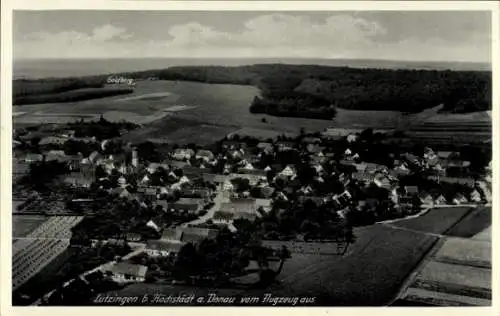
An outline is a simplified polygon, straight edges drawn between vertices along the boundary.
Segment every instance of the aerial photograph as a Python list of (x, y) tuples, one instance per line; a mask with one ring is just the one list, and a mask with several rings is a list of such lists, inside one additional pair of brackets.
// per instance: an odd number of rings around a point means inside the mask
[(13, 11), (12, 140), (12, 306), (177, 306), (358, 307), (363, 306), (418, 307), (492, 306), (492, 11), (290, 11), (20, 10)]

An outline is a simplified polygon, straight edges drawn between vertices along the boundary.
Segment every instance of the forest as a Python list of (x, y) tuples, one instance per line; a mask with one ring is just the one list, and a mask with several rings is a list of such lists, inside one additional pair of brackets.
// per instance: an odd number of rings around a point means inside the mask
[[(264, 64), (231, 67), (217, 66), (181, 66), (162, 69), (116, 74), (139, 80), (147, 80), (151, 78), (158, 80), (174, 80), (210, 83), (252, 85), (258, 87), (262, 93), (249, 106), (252, 113), (266, 113), (279, 116), (291, 116), (330, 119), (335, 115), (335, 108), (382, 111), (387, 110), (414, 113), (443, 104), (443, 111), (461, 113), (490, 110), (492, 105), (492, 81), (491, 72), (487, 71), (418, 70), (400, 69), (366, 69), (312, 65)], [(96, 76), (81, 78), (30, 80), (14, 80), (14, 100), (21, 101), (26, 97), (41, 94), (59, 93), (84, 88), (102, 87), (105, 77)]]
[(332, 67), (313, 65), (260, 64), (256, 65), (232, 67), (210, 66), (173, 67), (162, 70), (154, 70), (125, 74), (134, 78), (143, 79), (153, 76), (162, 80), (181, 80), (214, 83), (256, 85), (261, 91), (261, 95), (252, 102), (250, 110), (256, 113), (266, 113), (274, 115), (310, 117), (319, 117), (329, 119), (334, 112), (333, 108), (360, 110), (388, 110), (414, 113), (443, 104), (443, 111), (461, 113), (490, 110), (492, 102), (491, 72), (483, 71), (422, 70), (394, 69), (365, 69), (342, 67)]

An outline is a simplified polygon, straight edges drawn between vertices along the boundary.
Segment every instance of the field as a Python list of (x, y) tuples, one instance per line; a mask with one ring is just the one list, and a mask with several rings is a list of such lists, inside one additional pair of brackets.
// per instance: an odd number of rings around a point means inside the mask
[[(160, 141), (175, 141), (179, 143), (200, 141), (207, 142), (224, 136), (228, 133), (238, 130), (243, 134), (249, 133), (264, 137), (273, 136), (283, 133), (296, 135), (302, 127), (309, 132), (323, 131), (329, 127), (363, 129), (367, 128), (391, 130), (400, 128), (405, 129), (413, 127), (407, 132), (412, 139), (435, 143), (450, 143), (454, 137), (457, 141), (482, 140), (491, 140), (491, 117), (485, 112), (466, 114), (441, 114), (438, 107), (416, 114), (408, 115), (392, 111), (363, 111), (338, 109), (336, 117), (332, 121), (327, 120), (281, 117), (250, 113), (249, 106), (254, 97), (259, 94), (259, 90), (252, 86), (221, 84), (212, 84), (178, 81), (138, 81), (133, 93), (126, 96), (116, 96), (99, 99), (76, 102), (40, 104), (33, 104), (13, 107), (13, 113), (22, 113), (12, 117), (15, 127), (44, 123), (67, 123), (83, 117), (87, 119), (96, 119), (102, 114), (105, 118), (113, 121), (126, 120), (145, 125), (139, 134), (144, 139), (154, 139)], [(190, 123), (176, 134), (169, 135), (174, 132), (170, 125), (179, 126), (175, 121), (180, 119)], [(474, 123), (465, 120), (466, 116), (470, 118)]]
[(456, 238), (447, 238), (441, 248), (436, 252), (435, 257), (436, 261), (444, 262), (454, 264), (464, 262), (471, 266), (483, 268), (491, 268), (492, 255), (491, 244), (480, 241), (470, 239)]
[[(430, 254), (414, 272), (406, 284), (396, 305), (413, 306), (486, 306), (491, 305), (491, 237), (491, 230), (487, 226), (491, 224), (491, 209), (479, 207), (471, 211), (453, 224), (453, 220), (458, 216), (448, 212), (450, 220), (440, 219), (449, 224), (447, 228), (441, 224), (437, 226), (416, 224), (414, 220), (410, 226), (429, 232), (440, 232), (461, 237), (443, 237), (432, 250)], [(482, 237), (478, 239), (463, 238), (473, 235)], [(431, 221), (432, 217), (426, 217)], [(438, 220), (438, 216), (432, 219)]]
[(491, 226), (491, 207), (478, 207), (472, 211), (461, 221), (452, 227), (447, 231), (447, 235), (466, 238), (469, 238), (481, 232), (490, 226)]
[(13, 215), (12, 229), (13, 231), (13, 237), (23, 237), (27, 235), (48, 219), (44, 216), (34, 215)]
[(432, 233), (437, 234), (444, 234), (465, 216), (474, 210), (474, 209), (467, 207), (451, 207), (449, 208), (434, 208), (422, 216), (411, 219), (399, 221), (392, 223), (396, 226), (412, 230)]
[(102, 88), (84, 88), (61, 92), (57, 93), (28, 95), (16, 97), (13, 102), (17, 105), (19, 105), (49, 103), (62, 103), (66, 102), (79, 101), (103, 98), (112, 96), (128, 94), (133, 92), (133, 90), (129, 88), (114, 88), (104, 87)]

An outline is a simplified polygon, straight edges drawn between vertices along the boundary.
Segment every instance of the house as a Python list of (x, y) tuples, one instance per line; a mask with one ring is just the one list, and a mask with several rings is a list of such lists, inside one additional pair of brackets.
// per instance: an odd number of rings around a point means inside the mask
[(160, 207), (165, 211), (169, 209), (169, 205), (167, 201), (165, 200), (156, 200), (154, 204), (155, 208), (158, 207)]
[(295, 167), (289, 165), (283, 169), (279, 174), (284, 176), (291, 177), (296, 176), (297, 171), (296, 173)]
[(482, 197), (479, 191), (475, 189), (471, 192), (470, 196), (470, 200), (473, 202), (477, 202), (475, 203), (481, 202), (482, 198)]
[[(469, 202), (467, 198), (463, 195), (459, 193), (459, 194), (456, 195), (453, 200), (454, 202), (454, 204), (461, 204), (465, 204)], [(455, 202), (456, 200), (456, 203)]]
[(309, 153), (314, 154), (322, 153), (322, 152), (325, 148), (326, 147), (315, 144), (311, 143), (307, 145), (306, 149)]
[(170, 169), (169, 166), (170, 165), (158, 163), (150, 163), (147, 168), (147, 172), (151, 174), (155, 173), (155, 172), (161, 168), (165, 170), (166, 171)]
[(51, 150), (45, 153), (45, 160), (48, 161), (54, 161), (65, 162), (67, 157), (64, 151), (60, 150)]
[(127, 233), (126, 236), (126, 241), (131, 242), (137, 242), (142, 240), (142, 238), (141, 234), (135, 233)]
[(39, 143), (40, 146), (53, 145), (63, 145), (67, 140), (67, 138), (60, 137), (54, 136), (49, 136), (41, 139)]
[(267, 178), (264, 176), (257, 175), (253, 174), (246, 174), (236, 173), (234, 174), (230, 174), (228, 178), (228, 179), (233, 180), (231, 179), (241, 178), (246, 179), (249, 181), (250, 185), (255, 185), (260, 182), (263, 181), (267, 181)]
[(22, 160), (23, 161), (27, 163), (42, 162), (44, 158), (43, 155), (39, 154), (29, 153), (27, 154), (26, 154)]
[(208, 173), (203, 173), (202, 176), (203, 181), (208, 183), (210, 184), (214, 184), (216, 183), (215, 178), (216, 180), (216, 174)]
[(206, 239), (212, 239), (217, 236), (219, 231), (217, 229), (213, 229), (196, 227), (178, 227), (174, 228), (169, 228), (164, 231), (161, 240), (164, 241), (173, 242), (191, 243), (195, 244), (200, 242)]
[(309, 137), (304, 137), (301, 141), (301, 143), (306, 144), (316, 144), (321, 143), (321, 139), (317, 137), (311, 137), (307, 136)]
[(178, 227), (176, 228), (168, 228), (164, 229), (161, 239), (162, 240), (166, 241), (181, 242), (182, 236), (182, 227)]
[(219, 211), (222, 212), (236, 214), (242, 213), (246, 213), (257, 214), (257, 211), (258, 207), (255, 200), (253, 199), (233, 199), (229, 201), (231, 202), (221, 203), (220, 206)]
[(254, 221), (257, 217), (257, 215), (252, 213), (247, 213), (243, 212), (237, 213), (230, 213), (219, 211), (214, 213), (214, 215), (212, 219), (215, 224), (231, 224), (234, 220), (241, 219), (245, 219), (250, 221)]
[(166, 164), (171, 167), (170, 168), (174, 170), (177, 169), (182, 169), (185, 167), (190, 165), (189, 162), (180, 161), (172, 160), (167, 160), (162, 163), (165, 164)]
[(257, 208), (261, 208), (266, 212), (270, 211), (271, 209), (272, 204), (272, 200), (267, 198), (268, 199), (256, 198), (255, 201)]
[(386, 176), (382, 174), (378, 174), (374, 177), (373, 181), (376, 186), (389, 190), (391, 190), (392, 186), (392, 183), (390, 179)]
[(182, 170), (184, 175), (190, 177), (202, 177), (202, 176), (207, 170), (204, 168), (189, 166), (189, 165), (182, 168)]
[(442, 195), (439, 195), (435, 200), (434, 204), (437, 205), (443, 205), (447, 203), (447, 199)]
[(146, 274), (148, 268), (146, 266), (134, 264), (130, 264), (125, 262), (120, 262), (115, 264), (108, 268), (104, 268), (104, 272), (110, 272), (112, 280), (118, 283), (127, 283), (140, 282), (144, 282)]
[(453, 183), (457, 183), (466, 185), (472, 187), (475, 185), (475, 180), (471, 178), (463, 177), (452, 177), (436, 176), (432, 176), (432, 175), (427, 177), (428, 179), (433, 180), (438, 182)]
[(439, 159), (443, 159), (444, 160), (448, 159), (454, 155), (454, 153), (450, 151), (438, 151), (436, 154)]
[(387, 168), (384, 166), (379, 164), (371, 163), (365, 163), (366, 165), (365, 171), (369, 173), (375, 173), (379, 171), (385, 171)]
[(343, 159), (339, 161), (340, 165), (347, 166), (353, 166), (357, 164), (353, 161), (351, 160), (347, 160)]
[(417, 186), (405, 186), (404, 189), (405, 195), (408, 197), (412, 197), (416, 195), (418, 195), (419, 191)]
[(214, 155), (211, 151), (207, 150), (198, 150), (196, 153), (196, 159), (201, 159), (207, 162), (212, 160), (214, 159)]
[(179, 200), (174, 202), (170, 204), (170, 210), (180, 212), (197, 213), (197, 212), (202, 210), (205, 203), (203, 199), (195, 198), (180, 198)]
[(254, 175), (258, 176), (262, 178), (267, 176), (267, 171), (266, 171), (262, 169), (252, 169), (240, 168), (237, 170), (239, 174), (243, 174)]
[(89, 155), (88, 159), (90, 163), (92, 163), (97, 164), (102, 158), (102, 156), (99, 152), (95, 151), (94, 151)]
[(191, 189), (185, 188), (180, 190), (180, 195), (181, 197), (190, 198), (197, 198), (206, 199), (210, 197), (210, 190), (202, 188), (195, 188)]
[(276, 144), (278, 148), (279, 151), (285, 151), (294, 149), (295, 145), (295, 142), (291, 141), (278, 141)]
[(191, 149), (184, 149), (180, 148), (173, 151), (172, 158), (173, 158), (177, 160), (188, 160), (195, 155), (195, 152)]
[(146, 187), (144, 190), (143, 195), (145, 199), (149, 201), (153, 201), (157, 199), (158, 197), (158, 189), (155, 187)]
[(363, 172), (355, 172), (351, 174), (351, 178), (352, 180), (356, 180), (362, 182), (366, 184), (368, 184), (373, 181), (373, 175)]
[(84, 188), (90, 188), (90, 187), (93, 182), (93, 178), (87, 177), (83, 174), (79, 172), (73, 172), (68, 175), (64, 177), (63, 182), (73, 187)]
[(272, 143), (265, 142), (261, 142), (257, 144), (257, 148), (261, 150), (263, 152), (267, 154), (270, 154), (274, 152), (274, 148)]
[(356, 134), (351, 134), (347, 135), (346, 139), (348, 143), (351, 143), (356, 141), (358, 137)]
[(352, 165), (355, 167), (357, 171), (361, 173), (365, 173), (367, 170), (367, 164), (365, 163), (361, 163), (357, 164)]
[(148, 240), (146, 244), (145, 252), (148, 256), (153, 257), (163, 257), (174, 256), (179, 253), (179, 252), (185, 244), (184, 242), (175, 242), (163, 240)]
[(213, 229), (194, 227), (186, 227), (182, 229), (182, 234), (181, 241), (187, 243), (191, 243), (196, 244), (201, 242), (205, 239), (213, 239), (217, 236), (219, 232), (217, 229)]
[(126, 188), (122, 187), (118, 187), (111, 190), (110, 194), (120, 196), (118, 197), (125, 198), (130, 198), (131, 196), (131, 194)]
[(272, 187), (268, 185), (261, 185), (260, 188), (260, 195), (264, 198), (271, 198), (274, 193), (275, 189)]
[(431, 195), (427, 193), (423, 193), (419, 195), (420, 200), (422, 204), (428, 206), (432, 206), (434, 203), (434, 201)]
[(238, 148), (244, 149), (247, 147), (245, 143), (233, 140), (225, 140), (221, 142), (221, 146), (225, 149), (240, 149)]
[(313, 196), (301, 196), (300, 195), (299, 200), (301, 203), (311, 202), (317, 207), (321, 206), (325, 204), (325, 199), (321, 197)]
[(160, 231), (160, 229), (158, 225), (152, 220), (148, 221), (145, 225), (145, 226), (150, 228), (158, 232)]

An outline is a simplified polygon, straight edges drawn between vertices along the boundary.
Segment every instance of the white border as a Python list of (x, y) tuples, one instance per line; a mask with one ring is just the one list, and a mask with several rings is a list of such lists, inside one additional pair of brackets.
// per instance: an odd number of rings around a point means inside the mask
[[(363, 307), (351, 308), (275, 308), (261, 307), (255, 308), (233, 307), (208, 308), (202, 307), (148, 307), (144, 308), (96, 307), (61, 308), (11, 307), (11, 238), (12, 234), (11, 193), (11, 138), (12, 134), (11, 107), (12, 65), (12, 10), (73, 10), (77, 9), (94, 10), (188, 10), (225, 11), (237, 10), (258, 11), (321, 11), (325, 10), (338, 11), (356, 11), (383, 10), (400, 11), (481, 10), (492, 11), (492, 33), (493, 105), (492, 115), (493, 121), (493, 144), (499, 144), (498, 134), (499, 104), (500, 95), (498, 89), (500, 82), (498, 69), (499, 45), (499, 4), (495, 1), (339, 1), (332, 2), (312, 1), (293, 2), (287, 1), (165, 1), (161, 1), (77, 0), (3, 0), (1, 4), (2, 45), (1, 64), (1, 104), (0, 108), (1, 130), (0, 170), (1, 182), (1, 209), (2, 213), (0, 231), (2, 235), (1, 241), (2, 255), (0, 281), (1, 286), (0, 315), (32, 315), (44, 313), (50, 315), (87, 314), (101, 312), (110, 315), (132, 315), (143, 312), (152, 315), (163, 315), (168, 312), (183, 314), (201, 312), (208, 316), (218, 316), (222, 313), (236, 313), (241, 316), (265, 312), (293, 315), (312, 314), (316, 315), (334, 313), (340, 315), (367, 313), (374, 315), (421, 315), (425, 313), (449, 315), (499, 315), (500, 277), (496, 266), (499, 261), (500, 250), (496, 249), (497, 243), (493, 242), (493, 281), (493, 306), (484, 308), (367, 308)], [(499, 221), (497, 200), (499, 195), (498, 186), (493, 184), (493, 211), (492, 240), (496, 239)], [(493, 179), (497, 180), (500, 167), (497, 146), (493, 146)]]

